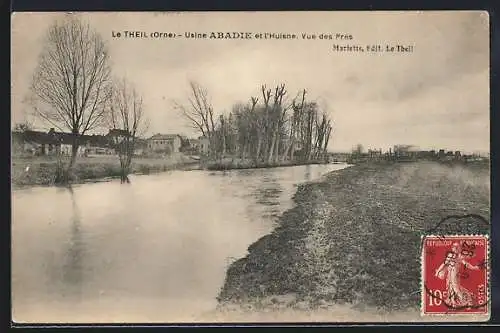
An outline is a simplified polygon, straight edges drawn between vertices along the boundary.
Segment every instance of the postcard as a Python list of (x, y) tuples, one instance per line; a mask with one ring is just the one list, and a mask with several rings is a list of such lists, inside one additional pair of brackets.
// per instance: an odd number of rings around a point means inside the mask
[(488, 321), (490, 314), (490, 226), (489, 15), (482, 11), (319, 11), (313, 12), (19, 12), (12, 14), (11, 157), (12, 215), (12, 318), (17, 323), (299, 323)]

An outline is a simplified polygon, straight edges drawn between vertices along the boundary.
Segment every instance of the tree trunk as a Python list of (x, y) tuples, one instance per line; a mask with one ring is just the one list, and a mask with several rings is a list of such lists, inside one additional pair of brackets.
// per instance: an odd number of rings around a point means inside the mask
[(125, 182), (126, 175), (125, 172), (125, 168), (124, 163), (123, 156), (120, 156), (120, 180), (122, 184)]
[(273, 161), (273, 155), (275, 147), (276, 141), (276, 133), (274, 132), (271, 139), (268, 155), (268, 160), (267, 158), (268, 163), (272, 163)]
[(217, 153), (216, 155), (217, 149), (216, 144), (213, 133), (209, 132), (208, 132), (209, 150), (208, 148), (209, 158), (212, 159), (216, 159), (217, 157)]
[(290, 161), (293, 161), (294, 159), (295, 145), (294, 138), (291, 139), (290, 150)]
[(240, 159), (244, 159), (245, 158), (245, 154), (246, 146), (243, 142), (243, 144), (239, 146), (239, 155)]
[(249, 136), (247, 135), (244, 142), (243, 143), (241, 149), (242, 147), (241, 155), (241, 159), (246, 159), (248, 155), (248, 151), (250, 148)]
[(310, 161), (311, 159), (312, 148), (313, 124), (313, 111), (311, 110), (309, 111), (308, 120), (307, 139), (307, 148), (306, 153), (307, 151), (306, 157), (307, 161)]
[(295, 121), (293, 121), (291, 126), (290, 135), (290, 141), (289, 146), (287, 152), (289, 155), (289, 157), (290, 161), (293, 161), (294, 157), (295, 143), (295, 128), (296, 124)]
[(223, 158), (226, 154), (226, 137), (225, 133), (222, 133), (221, 138), (222, 140), (221, 155)]
[(131, 156), (127, 156), (123, 170), (123, 182), (130, 183), (129, 177), (128, 177), (130, 173), (131, 160)]
[(329, 125), (328, 125), (325, 136), (324, 142), (324, 146), (323, 153), (326, 160), (327, 153), (327, 149), (331, 133), (332, 127)]
[(65, 173), (65, 177), (64, 182), (67, 183), (70, 181), (72, 172), (76, 163), (78, 152), (79, 147), (78, 134), (73, 131), (72, 143), (71, 156), (69, 164)]
[(280, 135), (278, 131), (276, 134), (275, 140), (275, 144), (274, 148), (275, 148), (274, 158), (275, 162), (279, 161), (280, 143)]
[(276, 160), (277, 154), (276, 149), (279, 145), (278, 141), (279, 135), (279, 116), (276, 117), (278, 118), (274, 120), (273, 125), (271, 128), (272, 133), (271, 138), (268, 157), (268, 163), (271, 163)]
[(121, 183), (130, 183), (128, 176), (130, 172), (130, 168), (134, 149), (134, 143), (131, 139), (127, 137), (117, 144), (117, 148), (120, 162), (120, 177)]
[(77, 141), (75, 139), (72, 144), (71, 157), (68, 169), (70, 172), (74, 166), (75, 165), (78, 153), (79, 146)]
[(258, 161), (260, 160), (260, 156), (262, 141), (262, 139), (259, 134), (258, 140), (256, 153), (255, 160)]

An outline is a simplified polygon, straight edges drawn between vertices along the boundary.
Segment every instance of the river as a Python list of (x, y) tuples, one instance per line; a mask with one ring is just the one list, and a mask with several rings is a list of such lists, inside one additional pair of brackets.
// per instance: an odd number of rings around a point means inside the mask
[(52, 187), (37, 187), (12, 191), (12, 296), (13, 318), (16, 322), (173, 322), (189, 321), (214, 310), (218, 292), (224, 281), (227, 266), (234, 260), (244, 256), (249, 245), (273, 229), (276, 217), (292, 206), (292, 198), (298, 183), (317, 180), (327, 172), (344, 168), (345, 164), (331, 164), (219, 172), (199, 171), (175, 171), (152, 175), (131, 177), (131, 184), (121, 184), (117, 181), (76, 185), (72, 189)]

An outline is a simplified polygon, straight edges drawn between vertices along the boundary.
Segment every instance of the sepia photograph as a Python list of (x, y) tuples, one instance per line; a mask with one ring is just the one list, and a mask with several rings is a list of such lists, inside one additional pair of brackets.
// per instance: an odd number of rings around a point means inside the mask
[(223, 323), (484, 322), (490, 319), (490, 69), (489, 14), (483, 11), (278, 11), (270, 12), (14, 12), (11, 17), (11, 311), (13, 323), (123, 324)]

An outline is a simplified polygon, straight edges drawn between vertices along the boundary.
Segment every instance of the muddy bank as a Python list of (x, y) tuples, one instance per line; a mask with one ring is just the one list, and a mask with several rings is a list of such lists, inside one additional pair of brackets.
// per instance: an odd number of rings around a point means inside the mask
[[(220, 310), (239, 308), (247, 310), (278, 309), (288, 308), (302, 310), (321, 308), (327, 309), (332, 306), (341, 304), (358, 309), (366, 307), (387, 311), (417, 311), (420, 299), (420, 236), (437, 225), (442, 218), (448, 215), (473, 213), (481, 215), (489, 221), (490, 213), (490, 180), (488, 167), (449, 166), (431, 162), (387, 164), (364, 164), (333, 172), (320, 182), (300, 185), (294, 198), (295, 207), (283, 214), (276, 229), (269, 235), (263, 237), (249, 247), (247, 256), (231, 264), (227, 272), (226, 279), (218, 297)], [(433, 233), (489, 233), (489, 226), (476, 219), (451, 219), (437, 228)]]

